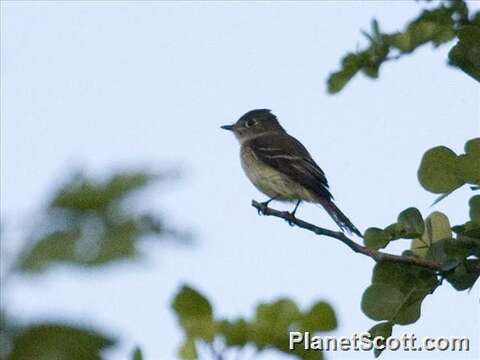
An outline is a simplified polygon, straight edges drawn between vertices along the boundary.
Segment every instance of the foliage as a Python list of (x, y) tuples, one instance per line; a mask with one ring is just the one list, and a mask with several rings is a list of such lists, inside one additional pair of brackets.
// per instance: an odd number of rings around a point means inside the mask
[[(134, 259), (138, 253), (138, 243), (147, 236), (159, 238), (179, 234), (170, 230), (158, 216), (152, 213), (137, 214), (134, 210), (133, 195), (162, 177), (139, 171), (133, 172), (125, 171), (116, 173), (102, 180), (77, 175), (57, 189), (41, 213), (41, 226), (35, 226), (26, 245), (7, 273), (21, 275), (41, 272), (59, 263), (97, 268), (122, 259)], [(0, 357), (10, 360), (35, 359), (55, 359), (82, 360), (101, 359), (103, 350), (114, 345), (116, 340), (95, 330), (72, 324), (60, 323), (19, 324), (8, 316), (7, 309), (1, 308), (0, 341), (2, 345)], [(142, 360), (142, 352), (137, 348), (132, 355), (133, 360)], [(2, 289), (6, 282), (10, 278), (2, 278)]]
[(342, 68), (328, 76), (328, 91), (333, 94), (341, 91), (354, 76), (360, 72), (371, 78), (378, 78), (380, 67), (386, 62), (398, 59), (429, 43), (436, 47), (458, 38), (457, 44), (451, 50), (449, 54), (449, 62), (452, 66), (456, 66), (476, 80), (480, 82), (480, 12), (470, 16), (466, 2), (462, 0), (442, 1), (437, 8), (423, 10), (418, 17), (407, 24), (403, 31), (388, 34), (381, 31), (378, 20), (372, 20), (372, 29), (370, 34), (363, 32), (369, 42), (369, 46), (363, 50), (349, 53), (341, 60)]
[[(392, 331), (393, 325), (392, 323), (387, 321), (388, 322), (382, 322), (375, 325), (367, 332), (370, 334), (370, 339), (373, 339), (377, 337), (383, 337), (384, 341), (382, 341), (382, 345), (385, 345), (385, 340), (392, 335)], [(377, 358), (384, 351), (379, 349), (374, 349), (374, 356)]]
[[(470, 218), (466, 223), (452, 227), (447, 216), (440, 212), (433, 212), (424, 220), (418, 209), (409, 208), (400, 213), (396, 222), (383, 229), (379, 228), (370, 228), (365, 231), (364, 238), (365, 246), (374, 249), (385, 248), (391, 241), (399, 239), (413, 239), (410, 250), (405, 251), (406, 255), (415, 256), (432, 260), (439, 264), (442, 270), (440, 273), (408, 264), (396, 263), (377, 263), (373, 271), (372, 283), (365, 291), (362, 298), (362, 310), (370, 318), (377, 321), (385, 320), (392, 325), (397, 324), (404, 325), (414, 323), (420, 318), (422, 301), (446, 280), (455, 289), (459, 291), (470, 289), (480, 276), (480, 195), (475, 195), (469, 200)], [(428, 150), (423, 157), (418, 172), (418, 178), (423, 187), (431, 192), (449, 194), (464, 184), (480, 185), (480, 138), (474, 138), (465, 143), (465, 154), (457, 155), (451, 150), (442, 146)], [(379, 356), (378, 350), (374, 355)]]
[(476, 138), (469, 141), (465, 144), (465, 154), (458, 155), (452, 150), (444, 146), (439, 146), (431, 149), (426, 152), (423, 157), (418, 172), (418, 177), (421, 185), (427, 190), (434, 193), (449, 193), (453, 191), (466, 183), (476, 185), (480, 185), (480, 138)]
[(459, 29), (458, 36), (459, 41), (457, 43), (449, 52), (449, 61), (451, 65), (458, 67), (477, 81), (480, 81), (480, 13), (476, 13), (476, 18), (472, 23), (472, 25), (465, 26)]
[(138, 241), (149, 235), (161, 236), (166, 233), (162, 220), (153, 214), (137, 214), (132, 209), (132, 195), (159, 178), (145, 172), (121, 172), (101, 181), (81, 175), (77, 175), (58, 189), (48, 203), (41, 220), (42, 228), (37, 228), (31, 233), (28, 245), (20, 256), (17, 266), (21, 272), (33, 273), (45, 270), (50, 266), (59, 263), (82, 266), (98, 266), (120, 260), (132, 258), (138, 256)]
[(132, 355), (131, 360), (142, 360), (144, 359), (143, 356), (141, 349), (138, 347), (136, 347), (133, 352)]
[[(11, 272), (20, 275), (43, 272), (58, 264), (97, 268), (122, 260), (138, 258), (140, 241), (148, 237), (160, 238), (172, 234), (161, 218), (154, 214), (135, 212), (132, 196), (160, 178), (145, 172), (121, 172), (103, 180), (77, 175), (55, 192), (42, 213), (38, 226), (31, 232), (27, 246), (23, 249)], [(381, 336), (387, 338), (392, 335), (394, 326), (412, 324), (420, 319), (423, 300), (446, 282), (458, 291), (471, 289), (480, 276), (480, 194), (469, 199), (469, 219), (464, 223), (452, 227), (447, 215), (437, 211), (424, 218), (418, 209), (409, 207), (400, 213), (394, 223), (383, 228), (369, 227), (364, 234), (364, 246), (375, 251), (388, 247), (392, 241), (408, 241), (409, 249), (403, 255), (431, 260), (440, 265), (440, 272), (404, 263), (380, 261), (374, 267), (371, 282), (362, 296), (361, 309), (368, 317), (379, 322), (369, 330), (371, 337)], [(318, 351), (305, 352), (302, 345), (289, 351), (288, 332), (295, 331), (315, 333), (331, 331), (337, 327), (336, 315), (328, 303), (320, 301), (302, 311), (294, 301), (287, 298), (259, 304), (251, 318), (226, 319), (217, 317), (209, 300), (193, 288), (184, 285), (171, 304), (186, 337), (178, 352), (181, 359), (196, 359), (205, 348), (215, 357), (247, 347), (260, 351), (272, 349), (304, 359), (323, 359), (323, 353)], [(369, 42), (369, 46), (360, 51), (348, 53), (342, 60), (342, 68), (328, 77), (328, 92), (340, 92), (354, 76), (361, 72), (371, 78), (378, 78), (381, 65), (412, 53), (423, 45), (431, 44), (435, 47), (455, 41), (449, 53), (449, 64), (460, 69), (474, 79), (480, 82), (480, 12), (471, 14), (464, 0), (442, 1), (437, 7), (424, 10), (418, 17), (407, 24), (402, 31), (388, 34), (381, 31), (378, 20), (373, 20), (371, 34), (364, 33)], [(0, 339), (3, 348), (0, 356), (10, 359), (101, 359), (103, 351), (116, 343), (113, 338), (93, 329), (64, 323), (17, 324), (8, 317), (7, 309), (0, 309)], [(466, 184), (480, 190), (480, 137), (465, 143), (465, 153), (458, 155), (446, 146), (435, 147), (424, 154), (418, 172), (418, 180), (425, 189), (440, 196), (436, 203)], [(140, 348), (135, 348), (129, 357), (133, 360), (144, 359)], [(381, 354), (381, 350), (374, 350), (375, 358)]]
[[(273, 349), (296, 356), (302, 359), (323, 359), (322, 353), (318, 351), (311, 352), (305, 351), (302, 346), (298, 346), (293, 350), (289, 350), (289, 331), (308, 332), (312, 333), (330, 331), (336, 328), (337, 324), (335, 313), (330, 305), (324, 302), (318, 302), (314, 304), (307, 310), (301, 311), (294, 301), (286, 298), (279, 299), (270, 303), (262, 303), (257, 306), (255, 316), (251, 319), (241, 319), (231, 320), (215, 318), (211, 305), (205, 297), (191, 287), (183, 286), (174, 299), (172, 306), (186, 335), (184, 342), (179, 351), (179, 356), (183, 359), (198, 359), (198, 346), (202, 344), (214, 350), (220, 357), (227, 351), (238, 350), (248, 345), (252, 346), (258, 351)], [(219, 343), (223, 344), (221, 349), (215, 348)]]
[(12, 339), (13, 347), (8, 357), (8, 360), (29, 360), (33, 359), (40, 360), (62, 359), (77, 360), (90, 360), (101, 359), (101, 351), (108, 347), (114, 346), (114, 341), (110, 338), (93, 330), (85, 328), (63, 324), (51, 323), (37, 324), (23, 328), (16, 333)]

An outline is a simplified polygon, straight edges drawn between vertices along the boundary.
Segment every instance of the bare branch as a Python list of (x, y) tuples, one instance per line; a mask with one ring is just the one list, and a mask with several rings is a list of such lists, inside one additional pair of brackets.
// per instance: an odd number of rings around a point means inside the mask
[(440, 264), (436, 262), (420, 258), (409, 256), (400, 256), (382, 252), (365, 247), (357, 243), (348, 237), (342, 232), (322, 228), (302, 220), (294, 216), (290, 212), (284, 211), (280, 211), (269, 207), (262, 203), (252, 200), (252, 206), (254, 207), (263, 215), (281, 218), (292, 224), (321, 236), (325, 236), (337, 239), (346, 245), (355, 252), (368, 256), (377, 262), (389, 261), (414, 265), (429, 269), (438, 272), (442, 271)]

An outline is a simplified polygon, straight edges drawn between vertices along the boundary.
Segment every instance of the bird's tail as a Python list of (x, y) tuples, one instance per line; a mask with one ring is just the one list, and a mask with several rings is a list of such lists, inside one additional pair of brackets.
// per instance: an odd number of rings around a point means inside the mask
[(360, 232), (340, 209), (330, 200), (328, 201), (322, 201), (321, 204), (326, 211), (339, 227), (342, 231), (346, 231), (350, 233), (353, 233), (361, 237), (363, 236)]

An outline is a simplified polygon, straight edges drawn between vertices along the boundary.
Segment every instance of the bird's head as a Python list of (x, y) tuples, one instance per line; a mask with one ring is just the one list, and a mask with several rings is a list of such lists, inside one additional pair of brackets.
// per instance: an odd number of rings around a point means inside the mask
[(275, 115), (271, 113), (271, 110), (265, 109), (256, 109), (248, 112), (239, 118), (234, 124), (221, 126), (222, 129), (228, 130), (233, 132), (238, 140), (242, 143), (243, 141), (268, 133), (286, 133), (278, 121)]

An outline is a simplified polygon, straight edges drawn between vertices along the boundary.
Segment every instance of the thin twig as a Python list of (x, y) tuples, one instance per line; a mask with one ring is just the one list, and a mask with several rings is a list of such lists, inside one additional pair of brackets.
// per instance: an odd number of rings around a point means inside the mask
[(368, 256), (377, 262), (389, 261), (394, 262), (414, 265), (432, 270), (438, 272), (442, 271), (441, 265), (436, 262), (411, 256), (400, 256), (382, 252), (362, 246), (351, 239), (341, 232), (322, 228), (302, 220), (294, 216), (290, 212), (284, 211), (280, 211), (269, 207), (262, 203), (252, 200), (252, 206), (254, 207), (263, 215), (281, 218), (287, 221), (291, 224), (315, 233), (316, 235), (325, 236), (337, 239), (346, 245), (355, 252)]

